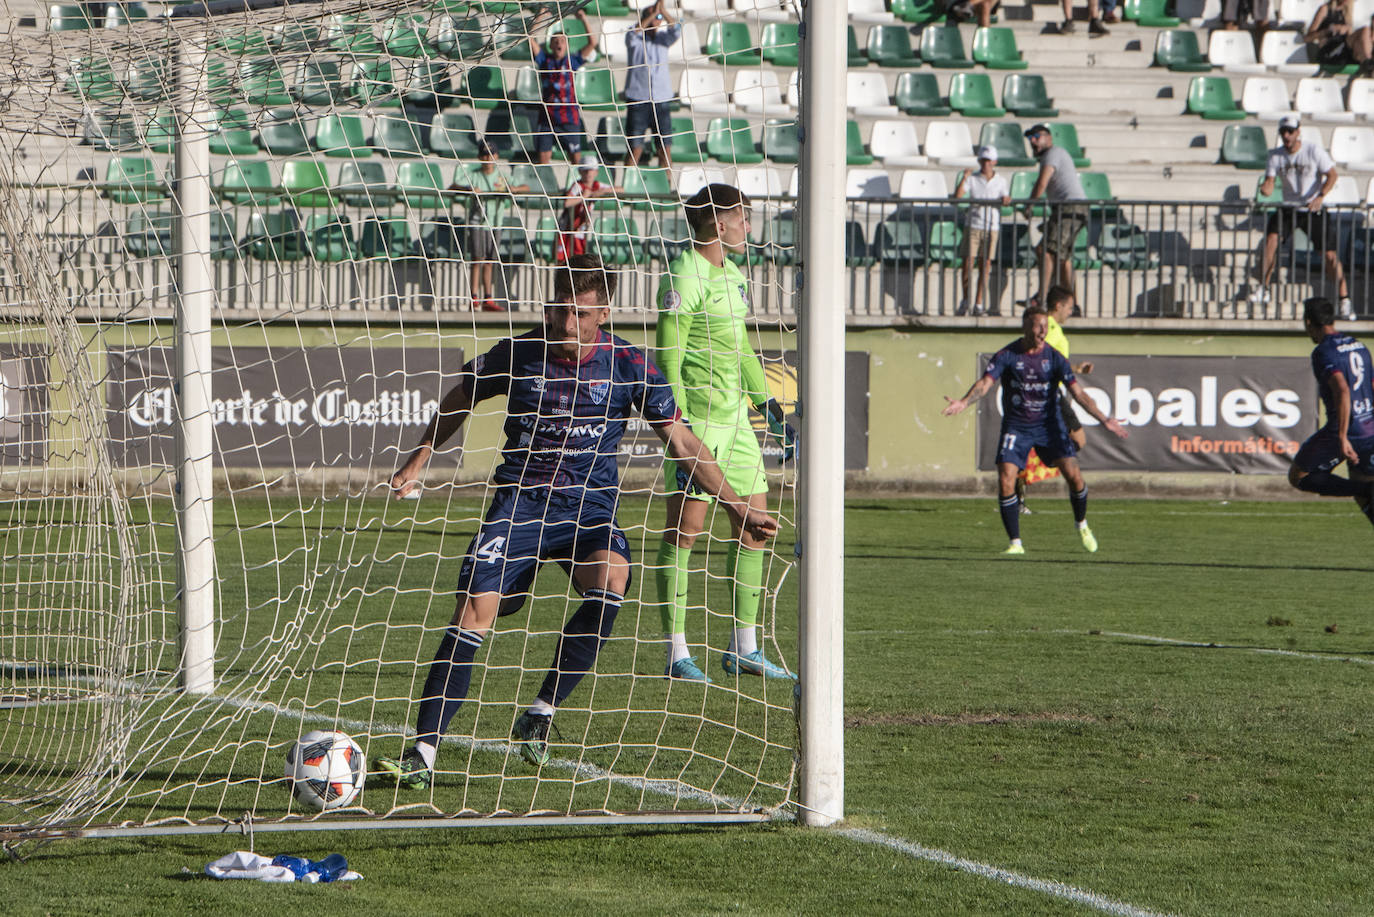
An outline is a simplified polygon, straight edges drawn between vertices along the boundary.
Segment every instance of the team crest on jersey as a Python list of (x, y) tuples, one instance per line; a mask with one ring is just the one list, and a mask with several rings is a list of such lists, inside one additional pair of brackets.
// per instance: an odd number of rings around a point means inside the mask
[(675, 290), (671, 290), (665, 294), (663, 301), (663, 309), (670, 312), (675, 311), (680, 307), (682, 300), (681, 295)]
[(1041, 360), (1041, 372), (1046, 374), (1049, 372), (1050, 364), (1050, 360)]
[(545, 379), (541, 377), (535, 377), (531, 382), (532, 391), (536, 394), (543, 394), (545, 390)]
[(588, 392), (593, 402), (597, 404), (601, 404), (605, 401), (610, 389), (610, 384), (609, 380), (603, 380), (588, 384)]
[(741, 299), (747, 307), (750, 303), (745, 283), (737, 284)]

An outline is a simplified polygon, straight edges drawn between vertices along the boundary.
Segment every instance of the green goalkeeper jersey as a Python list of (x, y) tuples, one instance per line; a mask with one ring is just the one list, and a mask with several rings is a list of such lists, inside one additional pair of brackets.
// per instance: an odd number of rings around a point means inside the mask
[(659, 309), (656, 336), (658, 366), (671, 385), (676, 402), (691, 423), (714, 425), (748, 425), (748, 407), (768, 398), (764, 370), (750, 343), (745, 320), (749, 306), (746, 277), (728, 257), (719, 269), (690, 247), (674, 260), (660, 284), (657, 300)]

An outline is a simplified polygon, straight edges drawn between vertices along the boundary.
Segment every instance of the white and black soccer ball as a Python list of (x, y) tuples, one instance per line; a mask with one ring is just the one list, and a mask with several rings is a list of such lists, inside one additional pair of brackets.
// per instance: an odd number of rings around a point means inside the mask
[(364, 754), (356, 742), (345, 733), (317, 729), (306, 734), (287, 751), (285, 770), (292, 795), (304, 806), (318, 810), (336, 809), (348, 805), (356, 799), (364, 784), (366, 769)]

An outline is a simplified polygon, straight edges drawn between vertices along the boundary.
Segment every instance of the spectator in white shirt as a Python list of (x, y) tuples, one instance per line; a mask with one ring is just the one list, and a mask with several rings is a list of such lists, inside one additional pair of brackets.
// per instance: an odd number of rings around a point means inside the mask
[(966, 192), (972, 203), (967, 212), (962, 255), (962, 285), (963, 295), (957, 315), (969, 313), (969, 298), (972, 268), (975, 258), (979, 265), (978, 283), (971, 313), (977, 315), (985, 314), (984, 302), (992, 261), (996, 256), (1001, 217), (1001, 207), (1010, 204), (1010, 189), (1006, 178), (996, 173), (997, 150), (990, 146), (983, 146), (978, 151), (979, 169), (961, 174), (953, 194), (955, 200), (963, 198)]

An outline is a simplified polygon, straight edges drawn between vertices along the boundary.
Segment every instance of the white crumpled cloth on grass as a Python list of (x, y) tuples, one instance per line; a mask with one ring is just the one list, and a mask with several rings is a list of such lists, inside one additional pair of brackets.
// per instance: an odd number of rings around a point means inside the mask
[[(271, 858), (245, 851), (237, 851), (219, 858), (205, 866), (205, 873), (213, 879), (253, 879), (265, 882), (294, 882), (298, 880), (291, 870), (284, 866), (273, 866)], [(354, 880), (362, 878), (357, 872), (350, 870), (336, 881)], [(313, 874), (308, 874), (302, 881), (311, 882), (319, 880)]]

